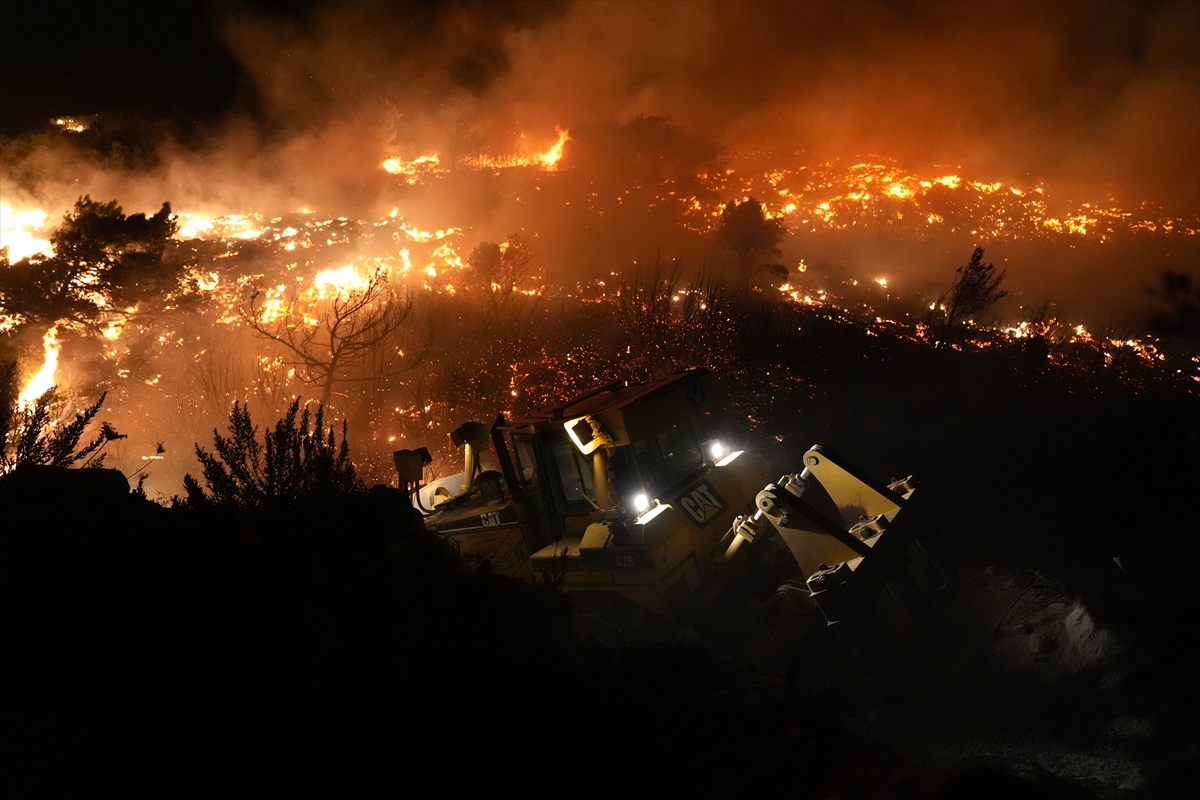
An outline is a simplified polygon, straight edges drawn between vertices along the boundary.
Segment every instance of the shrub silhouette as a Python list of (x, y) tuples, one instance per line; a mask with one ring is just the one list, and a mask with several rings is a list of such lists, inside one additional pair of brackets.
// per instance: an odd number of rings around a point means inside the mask
[(939, 339), (944, 340), (959, 325), (987, 309), (1006, 296), (1007, 292), (999, 289), (1006, 275), (1004, 270), (996, 273), (994, 265), (982, 262), (984, 249), (976, 246), (968, 263), (957, 268), (952, 286), (938, 297), (929, 316), (930, 324), (940, 331)]
[(19, 407), (16, 363), (11, 363), (0, 369), (0, 476), (23, 466), (45, 466), (70, 467), (83, 462), (84, 466), (101, 466), (104, 459), (103, 449), (107, 442), (124, 437), (106, 423), (102, 423), (100, 432), (92, 439), (83, 441), (84, 436), (102, 406), (107, 393), (102, 394), (92, 405), (76, 413), (74, 419), (67, 421), (55, 420), (54, 411), (58, 397), (57, 388), (53, 386), (25, 408)]
[(258, 440), (258, 427), (252, 423), (248, 407), (236, 402), (229, 416), (229, 437), (224, 437), (214, 429), (214, 452), (210, 453), (196, 443), (196, 452), (209, 492), (205, 492), (189, 473), (184, 480), (189, 505), (202, 505), (213, 502), (219, 505), (246, 506), (262, 505), (277, 500), (297, 499), (303, 496), (338, 496), (361, 492), (363, 487), (350, 460), (344, 420), (340, 446), (332, 425), (324, 435), (324, 408), (319, 404), (310, 429), (310, 412), (307, 403), (301, 411), (298, 397), (290, 405), (284, 417), (265, 433), (263, 443)]

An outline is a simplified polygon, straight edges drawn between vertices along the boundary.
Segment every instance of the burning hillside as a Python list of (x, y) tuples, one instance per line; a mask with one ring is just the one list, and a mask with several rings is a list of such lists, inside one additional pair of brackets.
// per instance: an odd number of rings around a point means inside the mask
[[(679, 791), (658, 742), (678, 742), (698, 791), (750, 796), (796, 791), (797, 763), (811, 794), (958, 796), (1001, 786), (1174, 796), (1197, 781), (1196, 711), (1185, 699), (1197, 668), (1193, 538), (1178, 522), (1200, 474), (1200, 5), (1192, 0), (988, 3), (432, 0), (386, 3), (200, 0), (141, 6), (45, 2), (7, 7), (0, 73), (0, 538), (18, 613), (15, 723), (29, 777), (100, 785), (201, 785), (286, 755), (288, 778), (328, 766), (338, 751), (406, 771), (495, 782), (432, 739), (447, 767), (394, 747), (430, 719), (528, 754), (553, 748), (580, 718), (610, 762), (648, 753), (640, 772)], [(570, 673), (582, 689), (544, 705), (545, 676)], [(596, 787), (569, 758), (551, 784)], [(757, 731), (733, 750), (706, 731)], [(500, 577), (545, 570), (536, 585)], [(434, 687), (414, 707), (408, 686)], [(477, 680), (485, 660), (499, 681)]]
[[(798, 336), (874, 337), (887, 348), (936, 344), (928, 319), (938, 312), (938, 296), (902, 274), (845, 274), (805, 260), (816, 235), (879, 235), (898, 242), (934, 239), (948, 231), (980, 244), (1036, 240), (1061, 249), (1091, 238), (1099, 245), (1141, 238), (1195, 242), (1197, 221), (1088, 203), (1059, 212), (1046, 186), (1022, 188), (947, 174), (912, 175), (893, 163), (824, 164), (765, 168), (766, 154), (734, 157), (729, 168), (690, 176), (651, 171), (622, 188), (588, 168), (588, 141), (580, 136), (581, 157), (574, 161), (570, 133), (561, 127), (545, 148), (443, 160), (437, 153), (381, 161), (379, 173), (395, 180), (395, 206), (379, 218), (326, 217), (306, 208), (274, 217), (246, 208), (206, 214), (185, 207), (128, 216), (116, 205), (81, 201), (56, 230), (58, 210), (4, 202), (4, 327), (11, 352), (24, 364), (23, 404), (56, 383), (82, 400), (108, 389), (107, 413), (131, 439), (113, 444), (115, 458), (128, 471), (155, 459), (157, 490), (168, 491), (188, 467), (192, 442), (203, 441), (236, 400), (277, 413), (298, 395), (322, 401), (369, 432), (356, 456), (367, 476), (388, 480), (388, 452), (404, 440), (441, 445), (440, 436), (460, 418), (526, 411), (607, 377), (628, 379), (686, 364), (706, 364), (748, 388), (742, 406), (747, 423), (768, 418), (767, 398), (795, 389), (802, 396), (821, 392), (812, 374), (755, 373), (729, 344), (766, 319)], [(713, 234), (725, 224), (723, 214), (751, 195), (764, 198), (756, 223), (788, 232), (775, 247), (754, 245), (740, 254), (751, 268), (777, 249), (783, 263), (751, 279), (731, 266), (687, 270), (660, 259), (653, 268), (636, 262), (592, 277), (560, 259), (559, 245), (642, 215), (685, 250), (725, 258)], [(1041, 358), (1068, 364), (1083, 347), (1134, 382), (1193, 375), (1196, 368), (1167, 364), (1154, 341), (1121, 330), (1095, 335), (1045, 311), (1016, 310), (1004, 321), (969, 320), (976, 333), (954, 348), (1010, 348), (1035, 339), (1046, 349)], [(407, 210), (440, 191), (453, 199), (465, 179), (484, 182), (505, 197), (505, 218), (517, 232), (491, 243), (482, 238), (478, 219), (441, 216), (433, 226)]]
[[(738, 387), (742, 421), (768, 425), (770, 403), (821, 395), (829, 375), (864, 357), (893, 358), (898, 347), (1009, 354), (1077, 376), (1087, 392), (1111, 378), (1136, 389), (1153, 380), (1191, 380), (1195, 365), (1170, 360), (1144, 329), (1154, 301), (1143, 292), (1165, 273), (1190, 273), (1200, 255), (1200, 219), (1193, 201), (1194, 19), (1185, 8), (1112, 9), (1111, 36), (1092, 31), (1095, 15), (1072, 8), (1036, 9), (1013, 21), (989, 7), (919, 9), (901, 26), (891, 5), (755, 4), (567, 4), (400, 8), (316, 3), (299, 12), (191, 8), (187, 36), (174, 16), (160, 38), (110, 31), (103, 62), (126, 74), (145, 74), (144, 55), (164, 47), (160, 71), (147, 76), (171, 102), (156, 111), (89, 66), (86, 46), (67, 47), (46, 75), (28, 74), (35, 57), (5, 62), (20, 100), (7, 106), (0, 151), (1, 333), (4, 359), (19, 361), (24, 403), (55, 383), (82, 405), (108, 389), (106, 412), (129, 437), (109, 445), (127, 473), (154, 458), (154, 489), (169, 493), (190, 464), (192, 443), (205, 440), (238, 400), (278, 415), (296, 395), (326, 401), (357, 428), (365, 475), (387, 479), (387, 454), (402, 439), (437, 445), (450, 422), (524, 410), (604, 379), (628, 379), (686, 364), (711, 365)], [(995, 265), (1008, 297), (960, 320), (941, 306), (955, 270), (979, 247)], [(108, 22), (88, 10), (66, 15), (83, 43)], [(18, 43), (46, 40), (39, 22)], [(202, 96), (215, 101), (206, 111), (184, 107)]]

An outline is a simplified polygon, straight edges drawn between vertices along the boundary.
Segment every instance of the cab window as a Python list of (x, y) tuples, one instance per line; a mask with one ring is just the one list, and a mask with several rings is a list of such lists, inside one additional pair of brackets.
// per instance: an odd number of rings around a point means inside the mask
[(559, 478), (563, 501), (568, 504), (585, 503), (584, 494), (589, 498), (594, 497), (590, 461), (564, 436), (549, 440), (549, 447)]
[(691, 424), (681, 424), (663, 433), (634, 443), (632, 450), (644, 489), (649, 493), (654, 494), (665, 490), (702, 466), (703, 456)]
[(701, 467), (703, 459), (700, 447), (691, 424), (680, 424), (655, 438), (662, 461), (665, 484), (663, 488), (674, 484)]
[(536, 487), (539, 482), (537, 472), (537, 461), (533, 443), (528, 436), (514, 436), (513, 440), (517, 471), (523, 485), (532, 487)]

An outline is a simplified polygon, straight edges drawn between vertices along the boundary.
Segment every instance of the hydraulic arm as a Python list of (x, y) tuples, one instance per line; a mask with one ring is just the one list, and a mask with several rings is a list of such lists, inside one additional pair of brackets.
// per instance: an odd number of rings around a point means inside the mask
[[(909, 572), (911, 545), (915, 543), (927, 554), (945, 589), (955, 583), (953, 567), (944, 553), (916, 494), (912, 477), (886, 484), (875, 480), (826, 448), (815, 446), (805, 453), (803, 472), (782, 476), (777, 483), (768, 484), (757, 496), (755, 514), (737, 517), (717, 548), (716, 555), (725, 560), (731, 559), (741, 546), (769, 530), (764, 520), (781, 536), (802, 571), (810, 597), (830, 624), (849, 634), (860, 649), (871, 649), (871, 607), (879, 591), (886, 586), (916, 623), (922, 624), (925, 604)], [(859, 513), (859, 521), (846, 525), (845, 515)]]

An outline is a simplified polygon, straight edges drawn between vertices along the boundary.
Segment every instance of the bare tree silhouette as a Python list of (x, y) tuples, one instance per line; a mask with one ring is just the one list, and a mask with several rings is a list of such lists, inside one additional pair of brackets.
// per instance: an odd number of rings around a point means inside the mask
[[(387, 286), (387, 277), (383, 270), (375, 270), (363, 288), (335, 298), (320, 311), (293, 295), (279, 316), (265, 314), (257, 290), (240, 310), (242, 320), (262, 338), (282, 345), (286, 350), (285, 360), (295, 371), (295, 377), (303, 383), (321, 387), (320, 405), (324, 406), (330, 402), (335, 384), (401, 374), (422, 362), (429, 351), (430, 337), (426, 336), (413, 353), (404, 354), (403, 345), (412, 325), (413, 302), (411, 296), (400, 298)], [(361, 375), (362, 367), (377, 354), (386, 351), (389, 357), (379, 374)]]
[(670, 272), (664, 272), (661, 263), (657, 259), (653, 271), (639, 269), (623, 273), (619, 291), (615, 301), (624, 328), (632, 334), (638, 351), (634, 358), (641, 362), (649, 376), (652, 376), (659, 356), (664, 349), (671, 322), (672, 304), (681, 277), (678, 265), (672, 265)]

